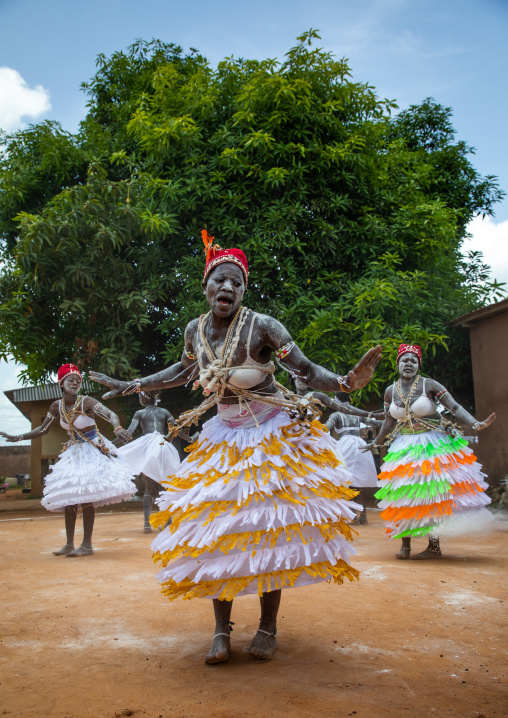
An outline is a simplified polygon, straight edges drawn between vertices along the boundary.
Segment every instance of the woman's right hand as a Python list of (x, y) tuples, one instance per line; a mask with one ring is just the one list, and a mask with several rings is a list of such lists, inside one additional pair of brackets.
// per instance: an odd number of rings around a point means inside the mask
[(374, 444), (372, 443), (370, 443), (365, 446), (360, 448), (360, 450), (364, 453), (368, 452), (368, 451), (372, 452), (374, 448)]
[(494, 411), (487, 419), (481, 422), (477, 422), (472, 428), (476, 431), (478, 432), (486, 428), (492, 424), (495, 420), (496, 418), (496, 414)]
[(134, 382), (127, 382), (114, 379), (102, 373), (91, 371), (89, 373), (89, 377), (92, 381), (103, 384), (112, 389), (101, 397), (105, 400), (118, 396), (127, 395), (136, 391), (136, 386)]
[(18, 436), (13, 436), (6, 433), (0, 431), (0, 436), (4, 437), (7, 441), (12, 442), (16, 442), (20, 439), (19, 438)]

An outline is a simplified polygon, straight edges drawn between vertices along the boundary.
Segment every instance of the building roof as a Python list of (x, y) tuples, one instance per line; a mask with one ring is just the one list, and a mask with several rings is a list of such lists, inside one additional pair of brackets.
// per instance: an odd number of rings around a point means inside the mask
[[(58, 383), (49, 383), (39, 386), (29, 386), (11, 390), (4, 391), (5, 396), (28, 418), (31, 418), (31, 414), (27, 405), (35, 401), (55, 400), (62, 398), (62, 392)], [(82, 388), (86, 394), (93, 394), (98, 392), (98, 385), (86, 379), (83, 381)]]
[(486, 306), (457, 318), (449, 322), (453, 326), (469, 327), (480, 321), (500, 313), (508, 311), (508, 298), (499, 302)]

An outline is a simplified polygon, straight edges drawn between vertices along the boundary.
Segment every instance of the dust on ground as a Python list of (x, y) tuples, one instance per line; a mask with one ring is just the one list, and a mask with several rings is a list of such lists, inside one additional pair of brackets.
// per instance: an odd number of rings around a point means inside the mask
[[(142, 534), (142, 514), (137, 510), (98, 514), (94, 534), (95, 556), (82, 558), (53, 557), (51, 551), (65, 544), (63, 517), (39, 511), (0, 513), (1, 579), (0, 714), (12, 717), (89, 718), (176, 718), (269, 718), (294, 717), (421, 718), (429, 716), (472, 718), (504, 717), (508, 714), (506, 629), (508, 532), (499, 529), (470, 541), (455, 539), (443, 542), (444, 559), (431, 562), (398, 561), (394, 557), (398, 544), (385, 538), (378, 512), (369, 511), (370, 525), (358, 527), (356, 566), (362, 571), (360, 583), (324, 584), (283, 591), (278, 633), (280, 649), (270, 663), (258, 663), (241, 651), (256, 629), (260, 606), (256, 597), (236, 598), (233, 613), (232, 655), (228, 663), (207, 667), (203, 662), (214, 629), (210, 600), (168, 601), (160, 594), (150, 553), (151, 536)], [(426, 542), (417, 539), (413, 548), (422, 550)], [(77, 533), (81, 539), (82, 524), (78, 520)]]

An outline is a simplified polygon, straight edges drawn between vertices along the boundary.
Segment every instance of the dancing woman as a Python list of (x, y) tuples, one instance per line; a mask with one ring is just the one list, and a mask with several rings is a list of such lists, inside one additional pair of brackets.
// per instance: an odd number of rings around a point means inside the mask
[(272, 317), (254, 313), (242, 305), (248, 279), (247, 259), (241, 250), (215, 248), (204, 232), (208, 252), (202, 287), (211, 311), (188, 324), (185, 331), (185, 350), (179, 363), (157, 374), (129, 383), (92, 373), (90, 377), (112, 388), (105, 398), (142, 390), (181, 385), (196, 377), (195, 388), (201, 386), (206, 398), (198, 408), (182, 415), (174, 430), (196, 421), (203, 412), (216, 404), (218, 415), (206, 422), (198, 440), (172, 480), (172, 486), (159, 500), (160, 512), (151, 522), (163, 526), (170, 516), (174, 521), (152, 542), (156, 557), (164, 566), (158, 575), (168, 599), (206, 597), (213, 599), (216, 624), (211, 650), (205, 658), (206, 663), (222, 662), (229, 657), (232, 601), (236, 595), (258, 593), (261, 603), (261, 617), (258, 631), (245, 650), (257, 658), (267, 660), (277, 647), (276, 622), (282, 588), (332, 579), (337, 583), (358, 578), (358, 572), (349, 565), (351, 531), (349, 525), (357, 505), (350, 500), (355, 493), (348, 488), (349, 474), (339, 467), (329, 435), (315, 419), (302, 417), (313, 403), (285, 392), (274, 380), (273, 353), (310, 386), (329, 392), (342, 387), (352, 392), (368, 383), (381, 354), (381, 347), (370, 350), (349, 374), (343, 378), (309, 361), (292, 340), (286, 329)]
[[(95, 413), (113, 424), (115, 435), (123, 440), (129, 440), (130, 436), (120, 425), (119, 417), (94, 398), (78, 395), (82, 382), (81, 371), (74, 364), (65, 364), (58, 371), (58, 380), (63, 392), (63, 399), (53, 402), (41, 426), (25, 434), (16, 437), (0, 432), (9, 441), (13, 442), (42, 437), (48, 433), (58, 418), (62, 427), (66, 429), (70, 438), (56, 464), (50, 468), (50, 473), (46, 476), (41, 505), (51, 511), (65, 510), (66, 544), (53, 554), (71, 557), (79, 557), (93, 554), (92, 539), (95, 511), (95, 506), (116, 503), (131, 497), (136, 491), (132, 473), (123, 460), (116, 456), (115, 447), (98, 432), (94, 418)], [(73, 544), (78, 505), (82, 506), (84, 534), (82, 543), (76, 550)]]
[(446, 388), (433, 379), (422, 377), (418, 374), (421, 361), (421, 351), (419, 346), (400, 344), (397, 360), (400, 379), (386, 389), (384, 398), (386, 418), (373, 444), (367, 445), (366, 450), (392, 442), (383, 464), (378, 483), (380, 488), (376, 494), (389, 538), (402, 538), (402, 546), (396, 558), (409, 559), (411, 550), (411, 537), (429, 536), (427, 549), (411, 558), (418, 559), (440, 558), (439, 529), (466, 511), (483, 507), (491, 502), (484, 492), (487, 487), (481, 468), (467, 442), (444, 422), (437, 409), (438, 401), (464, 424), (477, 432), (489, 426), (497, 418), (494, 412), (483, 422), (478, 421), (454, 400)]

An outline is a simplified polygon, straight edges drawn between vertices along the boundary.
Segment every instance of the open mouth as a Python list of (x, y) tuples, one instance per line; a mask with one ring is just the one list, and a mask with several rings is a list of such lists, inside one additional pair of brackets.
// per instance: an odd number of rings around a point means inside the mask
[(233, 304), (233, 300), (231, 298), (222, 296), (223, 297), (218, 297), (217, 302), (222, 306), (230, 306)]

